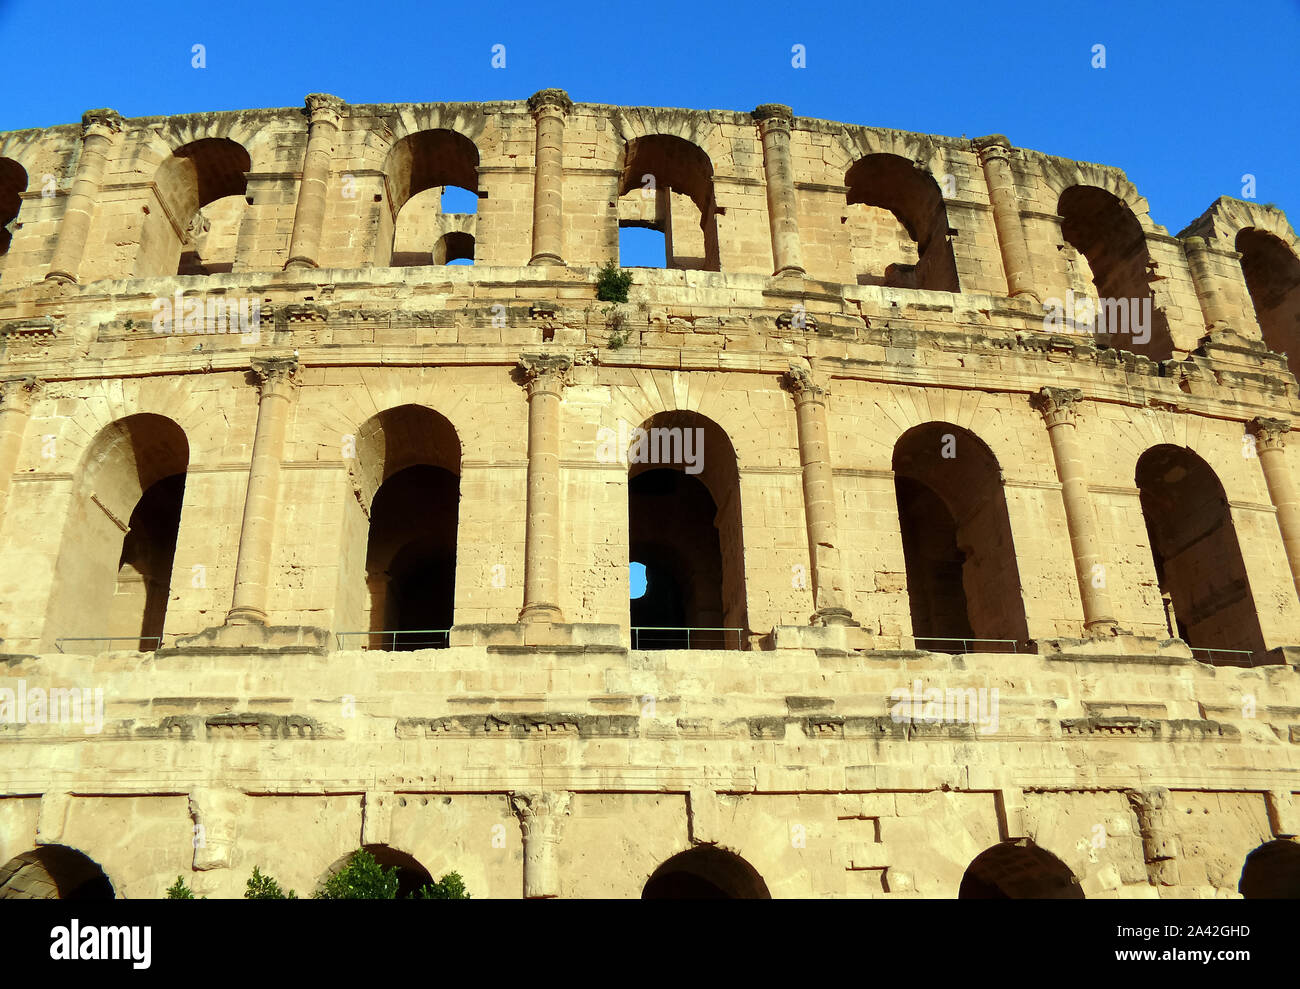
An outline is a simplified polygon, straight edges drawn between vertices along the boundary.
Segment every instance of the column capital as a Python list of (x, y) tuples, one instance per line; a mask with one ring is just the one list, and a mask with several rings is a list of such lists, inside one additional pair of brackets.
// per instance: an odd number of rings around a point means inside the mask
[(339, 98), (327, 93), (313, 93), (306, 96), (304, 104), (304, 112), (312, 125), (321, 122), (331, 123), (337, 126), (342, 118), (347, 115), (348, 104)]
[(82, 116), (83, 139), (93, 135), (103, 136), (109, 138), (118, 133), (122, 130), (122, 117), (118, 112), (109, 108), (100, 108), (86, 111)]
[(790, 106), (776, 103), (758, 105), (751, 113), (753, 120), (762, 128), (780, 128), (787, 131), (791, 129), (794, 116)]
[(29, 376), (0, 381), (0, 411), (17, 410), (25, 413), (29, 411), (32, 403), (43, 387), (45, 382), (37, 378)]
[(525, 353), (521, 354), (515, 371), (531, 396), (536, 390), (559, 391), (565, 383), (566, 376), (573, 365), (572, 358), (564, 354)]
[(1249, 421), (1246, 425), (1247, 430), (1256, 438), (1258, 446), (1265, 450), (1285, 448), (1284, 434), (1290, 430), (1291, 426), (1290, 420), (1257, 416)]
[(517, 791), (511, 793), (510, 800), (512, 809), (519, 820), (523, 837), (524, 867), (524, 898), (541, 898), (558, 896), (559, 890), (559, 876), (554, 850), (559, 841), (561, 820), (570, 814), (571, 791)]
[(548, 111), (557, 112), (562, 115), (566, 115), (572, 111), (573, 103), (566, 91), (556, 88), (541, 89), (528, 98), (527, 105), (530, 112), (535, 116)]
[(1006, 159), (1010, 155), (1011, 145), (1009, 139), (1003, 134), (993, 134), (973, 139), (971, 143), (977, 152), (982, 165), (988, 160), (998, 158)]
[(250, 362), (252, 371), (256, 377), (263, 397), (273, 394), (287, 394), (297, 382), (296, 375), (299, 368), (299, 363), (296, 357), (280, 358), (255, 358)]
[(794, 364), (790, 364), (787, 371), (782, 375), (787, 388), (799, 402), (811, 400), (824, 403), (830, 392), (829, 386), (818, 384), (814, 379), (810, 369)]
[(1049, 428), (1066, 422), (1074, 423), (1077, 412), (1077, 404), (1084, 399), (1082, 390), (1070, 388), (1042, 387), (1038, 392), (1031, 395), (1029, 400), (1032, 407), (1042, 414)]

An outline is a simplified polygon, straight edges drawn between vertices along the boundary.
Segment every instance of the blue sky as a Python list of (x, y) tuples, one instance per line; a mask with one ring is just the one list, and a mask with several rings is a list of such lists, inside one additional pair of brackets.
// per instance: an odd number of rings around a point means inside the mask
[[(226, 3), (216, 5), (140, 2), (78, 5), (74, 14), (61, 15), (47, 2), (0, 0), (0, 37), (5, 43), (8, 83), (0, 94), (0, 130), (74, 122), (90, 107), (111, 106), (127, 117), (300, 104), (307, 91), (327, 91), (353, 102), (519, 99), (550, 85), (567, 89), (576, 101), (747, 110), (763, 102), (787, 102), (802, 116), (956, 136), (1006, 133), (1017, 146), (1122, 167), (1149, 201), (1154, 219), (1175, 234), (1220, 195), (1241, 195), (1243, 173), (1256, 175), (1258, 200), (1277, 203), (1298, 226), (1297, 152), (1300, 147), (1300, 0), (1224, 2), (985, 2), (750, 4), (550, 2), (505, 9), (492, 4)], [(807, 68), (791, 67), (791, 46), (806, 45)], [(191, 47), (205, 44), (207, 68), (191, 68)], [(506, 45), (506, 68), (491, 68), (492, 45)], [(1106, 45), (1106, 68), (1091, 68), (1094, 44)]]

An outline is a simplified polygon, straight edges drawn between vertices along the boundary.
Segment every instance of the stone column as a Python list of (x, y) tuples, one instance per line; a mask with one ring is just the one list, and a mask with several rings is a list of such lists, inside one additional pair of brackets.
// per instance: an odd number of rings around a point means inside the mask
[(1127, 791), (1128, 801), (1137, 818), (1150, 884), (1158, 886), (1173, 886), (1179, 883), (1177, 860), (1179, 854), (1178, 825), (1170, 805), (1169, 790), (1163, 787), (1149, 787)]
[(32, 403), (40, 389), (42, 382), (32, 376), (0, 381), (0, 523), (3, 523), (9, 491), (20, 453)]
[(68, 284), (75, 284), (84, 253), (94, 207), (99, 194), (110, 148), (115, 135), (122, 130), (122, 118), (116, 111), (105, 108), (86, 112), (82, 117), (83, 145), (75, 176), (68, 197), (46, 279)]
[(1229, 288), (1216, 270), (1214, 254), (1208, 242), (1202, 237), (1187, 237), (1183, 243), (1196, 294), (1202, 310), (1207, 330), (1236, 328), (1240, 321), (1240, 315), (1229, 296)]
[(1036, 302), (1041, 302), (1039, 291), (1035, 286), (1031, 259), (1020, 214), (1020, 206), (1010, 162), (1011, 149), (1008, 139), (1002, 135), (992, 135), (974, 140), (989, 190), (991, 205), (1010, 296), (1028, 296)]
[(1290, 421), (1263, 417), (1256, 417), (1247, 424), (1247, 428), (1256, 438), (1256, 448), (1271, 500), (1277, 510), (1278, 523), (1295, 588), (1300, 595), (1300, 504), (1286, 458), (1284, 434), (1290, 429)]
[(309, 133), (290, 244), (289, 257), (284, 268), (316, 268), (326, 209), (326, 198), (331, 169), (331, 161), (341, 118), (346, 114), (346, 103), (330, 94), (309, 94), (305, 101), (305, 112), (309, 119)]
[(786, 274), (804, 276), (806, 272), (802, 264), (800, 239), (790, 146), (793, 116), (791, 107), (779, 104), (764, 104), (754, 109), (752, 116), (758, 126), (762, 140), (768, 209), (771, 231), (775, 276)]
[(1083, 608), (1085, 633), (1092, 638), (1119, 633), (1107, 587), (1095, 514), (1089, 493), (1083, 455), (1076, 436), (1076, 404), (1084, 398), (1081, 390), (1044, 387), (1030, 398), (1031, 404), (1042, 414), (1047, 425), (1058, 477), (1062, 485), (1062, 495)]
[(852, 624), (852, 613), (844, 606), (838, 550), (836, 510), (826, 411), (827, 389), (814, 383), (808, 370), (792, 364), (784, 377), (795, 399), (799, 448), (801, 461), (806, 523), (811, 565), (811, 578), (815, 610), (812, 620), (814, 624)]
[(254, 359), (252, 367), (259, 380), (260, 392), (257, 421), (239, 544), (232, 605), (225, 622), (229, 625), (253, 624), (265, 625), (267, 621), (266, 600), (277, 509), (279, 482), (285, 435), (298, 363), (294, 358)]
[(560, 497), (560, 405), (565, 376), (573, 364), (569, 357), (557, 354), (523, 354), (517, 369), (527, 389), (529, 403), (526, 540), (523, 608), (519, 620), (526, 623), (564, 621), (559, 607), (561, 524)]
[(521, 824), (524, 859), (523, 892), (524, 898), (552, 898), (559, 895), (558, 867), (555, 858), (555, 848), (559, 841), (562, 819), (568, 815), (572, 794), (567, 791), (530, 791), (512, 793), (511, 798), (512, 807)]
[(564, 179), (563, 156), (565, 117), (572, 108), (572, 103), (565, 91), (558, 89), (546, 89), (535, 93), (527, 102), (536, 122), (535, 167), (531, 265), (563, 265), (563, 183)]

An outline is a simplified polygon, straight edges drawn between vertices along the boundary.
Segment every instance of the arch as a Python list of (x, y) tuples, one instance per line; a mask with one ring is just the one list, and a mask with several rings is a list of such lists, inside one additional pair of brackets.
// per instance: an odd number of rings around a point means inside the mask
[(647, 880), (642, 893), (642, 899), (770, 899), (771, 895), (761, 875), (741, 856), (715, 845), (701, 845), (675, 855), (661, 864)]
[(1278, 839), (1263, 843), (1248, 854), (1243, 866), (1238, 889), (1244, 899), (1300, 899), (1300, 844), (1292, 840)]
[[(646, 564), (647, 593), (630, 603), (631, 627), (647, 631), (634, 633), (637, 648), (741, 648), (747, 629), (742, 521), (738, 466), (735, 450), (725, 431), (715, 422), (695, 412), (679, 410), (656, 413), (629, 433), (628, 464), (629, 561)], [(739, 632), (696, 631), (738, 628)], [(666, 628), (692, 631), (648, 631)]]
[[(911, 427), (895, 443), (892, 460), (914, 638), (919, 648), (952, 649), (956, 646), (936, 640), (953, 639), (1013, 640), (1018, 644), (1028, 643), (1028, 633), (1016, 555), (999, 464), (988, 446), (971, 431), (947, 422), (933, 421)], [(1011, 650), (1010, 643), (989, 643), (990, 651)]]
[[(1260, 653), (1265, 647), (1247, 574), (1223, 486), (1209, 464), (1189, 448), (1160, 443), (1147, 449), (1138, 459), (1134, 473), (1170, 635), (1183, 639), (1195, 650), (1224, 649)], [(1212, 653), (1207, 655), (1216, 662), (1241, 662)]]
[(1113, 193), (1095, 186), (1074, 185), (1062, 191), (1056, 208), (1062, 219), (1062, 234), (1075, 256), (1067, 255), (1070, 265), (1070, 286), (1077, 299), (1094, 299), (1093, 311), (1078, 307), (1067, 315), (1077, 323), (1084, 324), (1103, 342), (1159, 361), (1172, 357), (1173, 345), (1165, 313), (1156, 307), (1150, 284), (1152, 263), (1147, 247), (1145, 230), (1131, 208)]
[(847, 206), (862, 206), (861, 211), (850, 210), (851, 236), (855, 264), (859, 269), (859, 283), (952, 292), (960, 291), (956, 263), (949, 236), (949, 224), (943, 195), (933, 176), (910, 160), (894, 154), (876, 153), (857, 159), (845, 173)]
[[(422, 886), (431, 885), (434, 881), (429, 871), (411, 854), (386, 844), (373, 843), (364, 845), (361, 849), (371, 854), (379, 865), (385, 869), (394, 868), (398, 869), (398, 882), (397, 899), (411, 898)], [(318, 879), (316, 888), (321, 889), (327, 880), (345, 868), (356, 852), (353, 851), (336, 860)]]
[(159, 166), (153, 179), (159, 210), (149, 212), (144, 221), (134, 274), (138, 277), (173, 274), (198, 274), (230, 270), (234, 260), (234, 248), (246, 204), (247, 188), (246, 174), (252, 169), (250, 155), (244, 146), (227, 137), (204, 137), (177, 148)]
[(102, 868), (86, 855), (70, 847), (61, 845), (44, 845), (15, 857), (0, 867), (0, 899), (110, 900), (115, 898), (114, 887)]
[(356, 481), (359, 501), (369, 510), (369, 523), (363, 535), (366, 594), (366, 624), (369, 648), (403, 650), (446, 646), (454, 615), (461, 462), (461, 442), (448, 419), (424, 406), (404, 405), (380, 413), (368, 420), (357, 434)]
[(122, 418), (101, 429), (88, 447), (76, 474), (58, 555), (46, 625), (46, 648), (53, 650), (55, 638), (100, 638), (136, 639), (140, 650), (156, 649), (162, 636), (189, 458), (189, 445), (184, 430), (170, 418), (151, 413), (139, 413)]
[(1241, 255), (1241, 266), (1264, 341), (1271, 351), (1286, 354), (1292, 374), (1300, 377), (1300, 258), (1293, 247), (1273, 233), (1250, 226), (1237, 233), (1234, 247)]
[(712, 161), (702, 148), (680, 137), (669, 134), (649, 134), (627, 140), (618, 193), (620, 198), (618, 218), (620, 227), (642, 226), (661, 231), (665, 237), (667, 268), (718, 271), (720, 266)]
[[(415, 229), (403, 232), (406, 239), (420, 239), (445, 232), (441, 230), (424, 230), (430, 212), (441, 216), (441, 189), (448, 186), (459, 187), (476, 195), (480, 193), (478, 170), (480, 158), (478, 148), (470, 138), (454, 130), (437, 128), (411, 133), (397, 141), (388, 152), (383, 165), (388, 208), (380, 211), (381, 229), (376, 241), (376, 264), (389, 265), (399, 251), (397, 238), (403, 212), (409, 205), (415, 215)], [(412, 202), (428, 190), (440, 190), (420, 203)], [(435, 206), (434, 195), (440, 199)]]
[(1027, 842), (1006, 842), (993, 846), (976, 856), (963, 875), (957, 898), (994, 899), (1085, 899), (1078, 879), (1064, 862), (1049, 852)]
[(13, 159), (0, 157), (0, 257), (7, 253), (12, 241), (13, 229), (21, 207), (21, 195), (27, 189), (28, 175), (23, 166)]

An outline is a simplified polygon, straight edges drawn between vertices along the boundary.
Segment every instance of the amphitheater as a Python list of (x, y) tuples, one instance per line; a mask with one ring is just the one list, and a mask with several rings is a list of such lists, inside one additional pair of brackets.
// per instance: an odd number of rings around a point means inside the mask
[[(576, 104), (559, 89), (520, 102), (359, 105), (313, 93), (303, 107), (126, 119), (101, 108), (70, 124), (0, 136), (0, 897), (153, 898), (182, 876), (198, 896), (240, 897), (254, 865), (307, 896), (359, 846), (414, 882), (457, 870), (473, 897), (1211, 898), (1300, 896), (1300, 466), (1284, 440), (1300, 408), (1300, 241), (1277, 208), (1225, 196), (1173, 237), (1120, 170), (1015, 147), (1006, 136), (954, 139), (797, 117), (777, 103), (743, 113)], [(599, 274), (632, 226), (663, 239), (664, 266), (633, 268), (627, 302), (598, 299)]]

